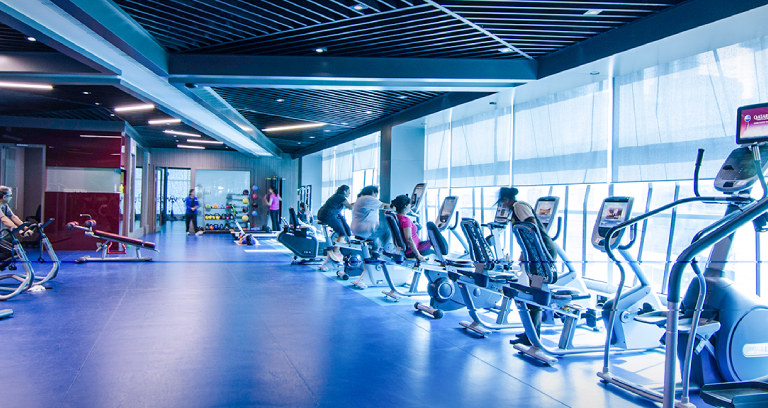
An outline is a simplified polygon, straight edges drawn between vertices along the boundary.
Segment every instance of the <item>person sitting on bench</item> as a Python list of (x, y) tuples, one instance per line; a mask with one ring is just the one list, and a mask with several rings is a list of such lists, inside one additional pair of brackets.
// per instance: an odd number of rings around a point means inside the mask
[(400, 195), (393, 200), (392, 203), (396, 210), (398, 222), (402, 231), (404, 241), (407, 247), (404, 255), (409, 258), (415, 258), (419, 261), (426, 260), (425, 255), (435, 254), (431, 247), (430, 241), (420, 242), (417, 232), (417, 228), (411, 219), (406, 215), (410, 210), (411, 199), (406, 195)]
[[(6, 263), (12, 259), (13, 255), (13, 249), (11, 231), (22, 225), (22, 222), (12, 211), (9, 204), (12, 198), (12, 188), (0, 184), (0, 263)], [(25, 228), (19, 232), (23, 235), (29, 230)]]

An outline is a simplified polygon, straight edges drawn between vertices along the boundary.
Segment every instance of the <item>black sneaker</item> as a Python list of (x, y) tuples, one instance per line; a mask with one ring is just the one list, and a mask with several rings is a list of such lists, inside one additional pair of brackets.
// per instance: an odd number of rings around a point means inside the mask
[(519, 344), (527, 346), (532, 346), (532, 345), (529, 339), (525, 333), (523, 333), (516, 335), (518, 337), (515, 339), (510, 340), (510, 344)]

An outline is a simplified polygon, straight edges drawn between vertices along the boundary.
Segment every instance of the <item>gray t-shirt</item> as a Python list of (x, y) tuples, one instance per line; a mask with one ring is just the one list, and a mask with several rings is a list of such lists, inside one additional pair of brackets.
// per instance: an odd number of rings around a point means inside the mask
[[(3, 204), (0, 208), (0, 212), (2, 215), (2, 217), (8, 217), (10, 220), (14, 215), (14, 214), (8, 204)], [(3, 223), (0, 223), (0, 237), (4, 237), (8, 235), (13, 228), (7, 226)]]
[(360, 196), (355, 202), (353, 206), (353, 214), (350, 228), (353, 234), (365, 238), (370, 237), (377, 228), (379, 224), (379, 209), (382, 207), (383, 203), (373, 196)]

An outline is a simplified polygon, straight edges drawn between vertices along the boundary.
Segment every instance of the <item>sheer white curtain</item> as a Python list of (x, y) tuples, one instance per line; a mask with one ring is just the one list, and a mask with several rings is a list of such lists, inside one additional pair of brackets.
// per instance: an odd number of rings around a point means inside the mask
[(444, 188), (449, 187), (450, 145), (450, 123), (446, 123), (432, 126), (428, 117), (427, 124), (425, 142), (425, 180), (430, 188)]
[(372, 134), (322, 151), (322, 172), (323, 188), (322, 192), (324, 201), (334, 193), (338, 187), (345, 184), (352, 187), (354, 171), (365, 169), (374, 169), (378, 176), (380, 132)]
[(509, 175), (510, 171), (509, 158), (511, 134), (510, 124), (511, 118), (511, 107), (480, 114), (451, 123), (451, 162), (450, 181), (451, 187), (475, 187), (508, 185), (510, 181)]
[(735, 147), (736, 111), (739, 106), (768, 101), (768, 44), (765, 37), (744, 43), (718, 49), (616, 78), (617, 96), (616, 107), (619, 126), (614, 140), (613, 159), (614, 180), (618, 182), (691, 179), (697, 148), (705, 148), (706, 152), (701, 177), (712, 178), (727, 155)]
[(611, 123), (610, 90), (608, 81), (604, 81), (515, 105), (514, 112), (514, 159), (513, 163), (514, 185), (540, 185), (590, 183), (603, 182), (607, 181), (607, 161), (608, 147), (611, 135)]

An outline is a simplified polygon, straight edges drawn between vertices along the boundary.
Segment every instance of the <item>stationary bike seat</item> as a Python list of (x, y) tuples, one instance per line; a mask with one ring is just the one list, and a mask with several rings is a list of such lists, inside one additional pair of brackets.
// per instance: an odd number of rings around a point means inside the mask
[(592, 296), (588, 293), (583, 293), (577, 290), (569, 289), (559, 289), (552, 292), (553, 298), (557, 299), (580, 300), (584, 299), (588, 299)]

